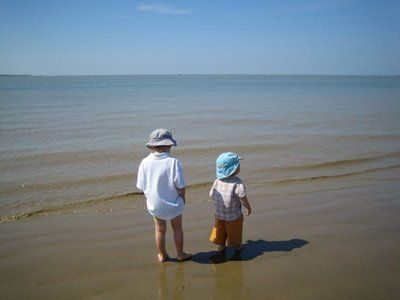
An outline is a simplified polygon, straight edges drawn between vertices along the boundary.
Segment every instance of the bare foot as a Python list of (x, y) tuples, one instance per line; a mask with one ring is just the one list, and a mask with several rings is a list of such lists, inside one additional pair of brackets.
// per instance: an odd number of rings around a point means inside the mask
[(235, 248), (236, 252), (238, 252), (242, 251), (243, 247), (241, 244), (240, 246), (236, 246)]
[(160, 263), (166, 262), (169, 258), (168, 254), (164, 255), (163, 255), (160, 253), (158, 253), (158, 259)]
[(221, 252), (223, 252), (225, 249), (225, 245), (218, 245), (217, 250)]
[(182, 256), (178, 256), (178, 259), (177, 257), (178, 262), (181, 262), (191, 259), (193, 255), (191, 253), (183, 252), (183, 255)]

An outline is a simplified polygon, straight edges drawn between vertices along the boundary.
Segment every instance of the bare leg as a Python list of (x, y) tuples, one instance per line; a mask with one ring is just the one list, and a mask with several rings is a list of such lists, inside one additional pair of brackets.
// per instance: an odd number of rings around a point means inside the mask
[(173, 229), (174, 235), (174, 240), (176, 248), (178, 261), (184, 260), (192, 256), (190, 254), (183, 251), (184, 237), (182, 225), (182, 215), (180, 215), (171, 220), (171, 225)]
[(174, 238), (177, 254), (178, 258), (182, 256), (183, 254), (183, 248), (184, 238), (182, 226), (182, 215), (180, 215), (171, 220), (171, 224), (173, 231)]
[(166, 224), (165, 220), (158, 219), (154, 217), (155, 231), (155, 238), (156, 244), (158, 251), (158, 258), (160, 262), (165, 262), (168, 256), (166, 252), (165, 245), (166, 225)]

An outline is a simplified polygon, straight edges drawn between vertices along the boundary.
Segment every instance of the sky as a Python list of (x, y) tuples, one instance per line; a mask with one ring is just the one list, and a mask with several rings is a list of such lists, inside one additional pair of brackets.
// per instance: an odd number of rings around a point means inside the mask
[(0, 0), (0, 74), (69, 75), (167, 74), (314, 74), (349, 75), (400, 75), (400, 0), (278, 0), (260, 1), (254, 0), (144, 1), (110, 0)]

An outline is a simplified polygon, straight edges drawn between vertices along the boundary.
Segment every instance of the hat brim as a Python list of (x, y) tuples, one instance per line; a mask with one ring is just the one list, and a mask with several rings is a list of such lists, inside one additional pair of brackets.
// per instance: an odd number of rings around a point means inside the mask
[(150, 141), (145, 145), (148, 147), (165, 146), (177, 146), (177, 144), (175, 140), (165, 139), (158, 141)]
[(217, 178), (220, 179), (224, 179), (230, 177), (237, 169), (240, 165), (240, 163), (238, 163), (232, 166), (227, 169), (220, 168), (222, 169), (217, 168), (216, 173)]

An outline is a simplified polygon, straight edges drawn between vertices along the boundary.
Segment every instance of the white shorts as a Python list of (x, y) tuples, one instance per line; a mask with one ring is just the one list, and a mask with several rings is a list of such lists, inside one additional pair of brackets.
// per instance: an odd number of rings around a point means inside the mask
[(182, 197), (179, 196), (175, 201), (171, 202), (166, 201), (162, 199), (147, 199), (147, 208), (150, 214), (154, 216), (159, 219), (166, 220), (170, 220), (182, 214), (184, 207), (184, 203)]

